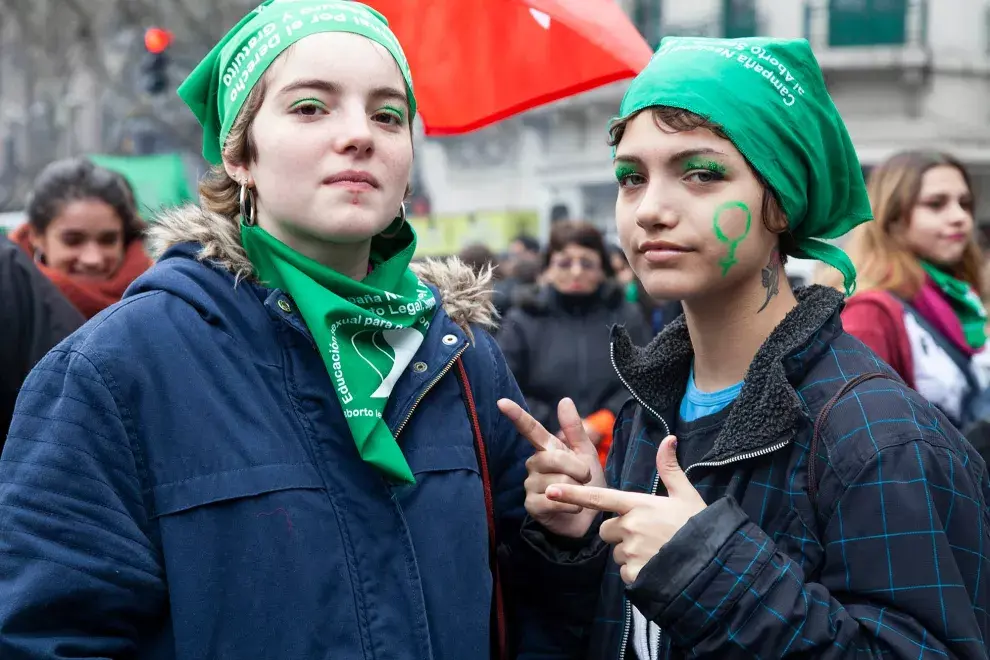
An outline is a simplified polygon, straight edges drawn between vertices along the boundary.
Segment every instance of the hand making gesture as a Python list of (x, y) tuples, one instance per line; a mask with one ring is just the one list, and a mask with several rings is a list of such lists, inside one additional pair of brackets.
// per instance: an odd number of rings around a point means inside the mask
[(633, 583), (641, 570), (686, 523), (693, 516), (706, 508), (706, 504), (680, 467), (676, 458), (676, 439), (671, 435), (663, 440), (657, 453), (656, 463), (660, 478), (667, 489), (667, 497), (562, 482), (551, 485), (545, 491), (546, 498), (553, 503), (580, 507), (585, 511), (603, 511), (618, 514), (601, 524), (600, 537), (614, 547), (613, 556), (620, 569), (621, 577), (626, 584)]
[(562, 432), (563, 441), (547, 431), (540, 423), (511, 400), (503, 399), (498, 402), (498, 407), (514, 424), (519, 432), (532, 444), (537, 451), (527, 462), (528, 475), (525, 481), (526, 498), (525, 505), (527, 512), (538, 522), (552, 532), (562, 536), (580, 538), (587, 533), (597, 514), (595, 510), (561, 502), (550, 501), (545, 495), (547, 488), (556, 484), (578, 486), (604, 487), (606, 483), (596, 448), (587, 435), (582, 419), (571, 399), (565, 398), (558, 404), (558, 418)]

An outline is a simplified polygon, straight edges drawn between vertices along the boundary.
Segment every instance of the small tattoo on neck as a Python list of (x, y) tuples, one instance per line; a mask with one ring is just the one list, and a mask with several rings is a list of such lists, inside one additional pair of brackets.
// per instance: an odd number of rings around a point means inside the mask
[(767, 306), (773, 297), (779, 293), (779, 282), (781, 261), (778, 248), (773, 248), (767, 266), (763, 268), (761, 272), (762, 278), (762, 285), (766, 290), (766, 299), (757, 313), (762, 312)]

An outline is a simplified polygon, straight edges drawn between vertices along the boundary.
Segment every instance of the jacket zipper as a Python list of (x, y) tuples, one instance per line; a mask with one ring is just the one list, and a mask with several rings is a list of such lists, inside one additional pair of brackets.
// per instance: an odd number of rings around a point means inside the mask
[(624, 660), (629, 637), (631, 629), (632, 615), (631, 606), (628, 600), (624, 596), (624, 625), (621, 639), (619, 656), (618, 660)]
[[(732, 463), (759, 457), (772, 453), (787, 446), (791, 441), (784, 441), (774, 445), (750, 452), (741, 454), (718, 461), (699, 462), (690, 466), (685, 470), (685, 477), (696, 467), (720, 467)], [(625, 599), (625, 621), (619, 655), (619, 660), (624, 660), (632, 623), (632, 615), (630, 603)], [(652, 486), (651, 493), (656, 496), (660, 481), (659, 473), (655, 476)], [(655, 640), (656, 646), (653, 650), (654, 656), (659, 657), (659, 647), (663, 629), (657, 629), (661, 633)], [(649, 640), (649, 628), (647, 634)]]
[(697, 467), (719, 467), (736, 462), (747, 460), (754, 458), (761, 457), (779, 450), (790, 444), (790, 440), (786, 440), (774, 445), (757, 450), (741, 454), (717, 461), (699, 462), (688, 467), (685, 471), (685, 477), (689, 474), (691, 470)]
[(610, 360), (614, 370), (623, 386), (628, 390), (637, 403), (649, 412), (663, 424), (665, 431), (665, 437), (670, 434), (670, 427), (661, 415), (655, 411), (652, 407), (645, 403), (642, 399), (630, 386), (618, 368), (615, 361), (614, 350), (614, 343), (610, 342)]
[[(787, 446), (791, 442), (787, 440), (771, 446), (748, 452), (717, 461), (711, 461), (696, 463), (685, 469), (685, 477), (689, 474), (691, 470), (697, 467), (719, 467), (736, 462), (747, 460), (767, 455)], [(618, 368), (614, 356), (614, 343), (610, 343), (610, 359), (614, 370), (621, 382), (640, 406), (649, 412), (663, 424), (666, 436), (670, 436), (670, 428), (662, 416), (646, 403), (642, 399), (630, 386)], [(624, 597), (624, 624), (618, 660), (625, 660), (627, 646), (632, 624), (632, 612), (630, 603)], [(656, 495), (660, 481), (659, 472), (652, 483), (651, 494)], [(658, 636), (655, 652), (659, 658), (659, 650), (660, 636)]]
[[(627, 389), (638, 404), (653, 415), (663, 426), (665, 430), (665, 437), (670, 435), (670, 428), (665, 419), (643, 400), (631, 387), (617, 367), (614, 354), (614, 343), (610, 343), (610, 360), (614, 370), (623, 386)], [(627, 598), (624, 597), (624, 623), (619, 652), (618, 660), (625, 660), (627, 646), (632, 625), (632, 608)], [(660, 481), (658, 472), (653, 481), (650, 493), (656, 496)], [(657, 643), (659, 647), (659, 636)]]
[(421, 391), (404, 419), (395, 432), (394, 437), (397, 439), (408, 423), (419, 404), (425, 396), (450, 370), (457, 360), (467, 349), (469, 345), (465, 345), (454, 355), (435, 378), (427, 384), (427, 386)]

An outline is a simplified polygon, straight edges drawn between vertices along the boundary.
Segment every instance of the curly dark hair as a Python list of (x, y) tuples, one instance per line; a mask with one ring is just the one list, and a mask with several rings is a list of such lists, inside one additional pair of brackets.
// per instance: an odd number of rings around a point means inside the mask
[(134, 192), (127, 180), (120, 174), (99, 166), (84, 158), (72, 158), (52, 162), (43, 169), (35, 180), (27, 206), (28, 223), (39, 234), (43, 234), (51, 223), (59, 216), (67, 204), (76, 201), (95, 199), (103, 202), (112, 207), (122, 221), (125, 245), (143, 236), (145, 225), (138, 213)]

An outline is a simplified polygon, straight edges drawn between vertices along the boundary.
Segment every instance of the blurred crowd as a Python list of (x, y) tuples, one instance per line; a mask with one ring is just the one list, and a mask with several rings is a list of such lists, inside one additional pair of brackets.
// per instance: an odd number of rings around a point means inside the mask
[[(990, 361), (985, 350), (986, 321), (976, 313), (962, 321), (944, 292), (970, 289), (978, 296), (989, 294), (975, 213), (975, 197), (966, 168), (949, 154), (909, 152), (897, 155), (873, 170), (869, 183), (876, 220), (856, 228), (844, 244), (860, 274), (859, 292), (848, 300), (842, 319), (847, 330), (865, 342), (913, 387), (933, 401), (980, 447), (990, 447)], [(589, 411), (585, 426), (606, 457), (615, 413), (628, 396), (608, 360), (609, 331), (616, 324), (627, 327), (637, 342), (644, 345), (683, 312), (680, 301), (651, 299), (634, 275), (620, 246), (608, 243), (599, 228), (580, 220), (554, 221), (545, 244), (531, 235), (516, 236), (505, 253), (498, 255), (482, 243), (466, 245), (457, 256), (477, 274), (491, 273), (491, 301), (500, 320), (493, 332), (537, 419), (557, 433), (555, 402), (566, 396), (574, 398), (580, 411)], [(0, 328), (0, 393), (0, 425), (7, 427), (20, 384), (35, 362), (88, 319), (119, 300), (128, 286), (151, 265), (142, 240), (147, 224), (139, 216), (132, 190), (125, 177), (80, 158), (51, 163), (38, 177), (26, 211), (27, 222), (0, 240), (0, 270), (5, 323)], [(948, 222), (958, 236), (959, 255), (946, 283), (928, 260), (946, 256), (925, 253)], [(818, 281), (837, 288), (842, 285), (835, 270), (821, 267)], [(911, 313), (901, 318), (902, 306)]]

